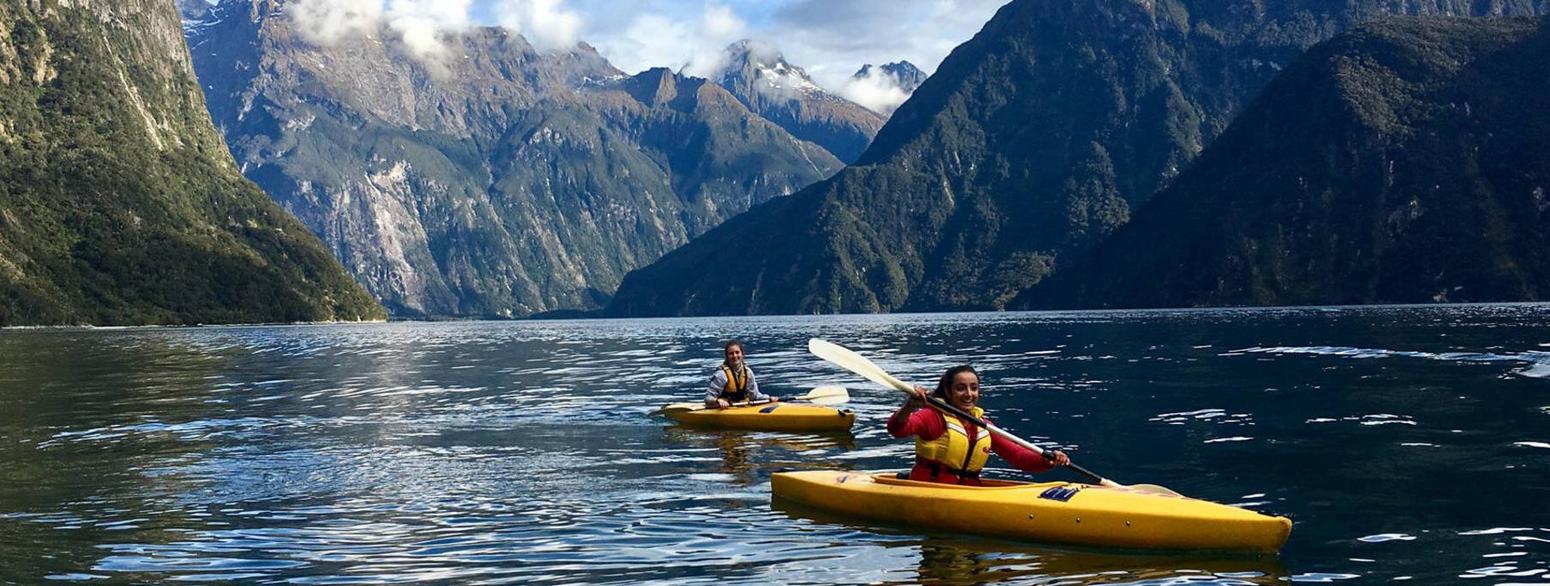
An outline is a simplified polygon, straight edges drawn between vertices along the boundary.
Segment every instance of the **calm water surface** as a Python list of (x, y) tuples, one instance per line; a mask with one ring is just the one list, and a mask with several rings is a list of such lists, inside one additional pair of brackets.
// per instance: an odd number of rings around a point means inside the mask
[[(1550, 584), (1550, 306), (1516, 306), (802, 317), (610, 321), (0, 331), (0, 582), (468, 583), (985, 583), (1275, 584), (1288, 582)], [(785, 468), (899, 469), (911, 459), (912, 445), (887, 437), (882, 422), (902, 398), (805, 354), (808, 337), (823, 337), (863, 352), (903, 379), (929, 384), (949, 364), (972, 361), (985, 376), (984, 404), (1004, 428), (1069, 451), (1080, 464), (1125, 483), (1160, 483), (1189, 495), (1289, 516), (1297, 525), (1280, 557), (1153, 554), (991, 540), (851, 522), (770, 505), (769, 475)], [(697, 399), (727, 337), (742, 338), (764, 389), (788, 396), (834, 382), (850, 387), (859, 419), (852, 434), (710, 433), (677, 427), (649, 412), (663, 403)]]

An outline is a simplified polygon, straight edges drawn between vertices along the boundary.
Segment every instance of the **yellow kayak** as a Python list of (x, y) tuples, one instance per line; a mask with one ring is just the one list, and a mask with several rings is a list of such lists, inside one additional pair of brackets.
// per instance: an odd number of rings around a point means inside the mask
[(901, 480), (894, 474), (816, 470), (772, 474), (773, 497), (828, 512), (872, 520), (943, 531), (1047, 542), (1145, 549), (1278, 551), (1287, 539), (1292, 525), (1289, 519), (1207, 501), (1140, 491), (1064, 482), (1030, 483), (986, 480), (984, 488)]
[(809, 404), (777, 402), (763, 404), (734, 407), (726, 409), (673, 408), (683, 404), (669, 405), (663, 408), (663, 414), (669, 418), (684, 424), (699, 427), (764, 431), (847, 431), (856, 419), (853, 411)]

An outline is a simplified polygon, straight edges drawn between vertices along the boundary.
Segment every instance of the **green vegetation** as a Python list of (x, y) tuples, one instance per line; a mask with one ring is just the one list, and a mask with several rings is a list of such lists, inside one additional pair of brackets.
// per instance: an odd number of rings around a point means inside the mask
[(52, 1), (33, 6), (0, 5), (0, 31), (10, 31), (0, 42), (0, 69), (11, 81), (0, 85), (0, 326), (50, 324), (128, 325), (381, 319), (385, 313), (341, 269), (315, 238), (236, 171), (204, 113), (190, 72), (178, 55), (184, 51), (172, 6), (147, 1), (118, 3), (117, 20), (104, 23), (91, 7), (66, 7)]
[(1138, 211), (1134, 220), (1095, 251), (1091, 258), (1027, 294), (1026, 303), (1038, 307), (1113, 307), (1529, 301), (1550, 299), (1550, 205), (1543, 194), (1550, 183), (1550, 100), (1543, 83), (1550, 78), (1550, 19), (1396, 19), (1377, 22), (1319, 45), (1289, 67), (1175, 183)]

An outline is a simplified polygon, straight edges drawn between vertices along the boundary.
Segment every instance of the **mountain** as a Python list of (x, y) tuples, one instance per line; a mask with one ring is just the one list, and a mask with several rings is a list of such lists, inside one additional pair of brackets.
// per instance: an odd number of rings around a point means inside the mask
[(928, 78), (927, 74), (908, 61), (899, 61), (877, 66), (866, 64), (853, 75), (851, 79), (858, 80), (876, 77), (884, 78), (894, 87), (898, 88), (906, 94), (912, 94)]
[(926, 74), (908, 61), (900, 61), (879, 66), (865, 65), (853, 75), (841, 92), (845, 97), (875, 112), (889, 117), (927, 78)]
[(0, 326), (58, 324), (132, 325), (382, 319), (385, 313), (343, 270), (309, 231), (240, 175), (204, 108), (173, 4), (154, 0), (46, 0), (0, 4)]
[(787, 62), (778, 50), (768, 45), (743, 39), (727, 47), (723, 53), (720, 72), (714, 81), (725, 87), (752, 111), (782, 127), (796, 137), (822, 146), (844, 162), (854, 161), (865, 149), (885, 121), (882, 116), (845, 98), (830, 93), (817, 86), (803, 69)]
[(1373, 23), (1317, 46), (1286, 69), (1196, 162), (1081, 264), (1031, 291), (1028, 301), (1043, 306), (1092, 307), (1402, 303), (1446, 301), (1538, 301), (1550, 298), (1550, 216), (1550, 99), (1543, 84), (1550, 76), (1550, 19), (1395, 19)]
[(444, 38), (441, 50), (410, 42), (384, 22), (362, 19), (353, 32), (322, 28), (277, 0), (225, 0), (186, 30), (209, 107), (245, 174), (320, 235), (346, 267), (397, 316), (522, 316), (550, 310), (600, 308), (628, 270), (645, 265), (725, 219), (774, 197), (787, 195), (836, 171), (842, 164), (818, 146), (800, 140), (749, 111), (723, 88), (658, 70), (627, 77), (585, 44), (564, 52), (539, 51), (520, 36), (495, 28), (475, 28)]
[(832, 178), (731, 220), (650, 266), (627, 275), (608, 310), (612, 315), (763, 314), (997, 309), (1050, 273), (1064, 256), (1084, 251), (1129, 220), (1130, 212), (1178, 174), (1278, 72), (1311, 45), (1368, 18), (1397, 10), (1435, 14), (1486, 14), (1543, 12), (1544, 2), (1456, 0), (1398, 4), (1379, 0), (1292, 0), (1270, 3), (1253, 0), (1160, 0), (1145, 2), (1015, 0), (1002, 8), (974, 38), (955, 49), (888, 122), (859, 160)]

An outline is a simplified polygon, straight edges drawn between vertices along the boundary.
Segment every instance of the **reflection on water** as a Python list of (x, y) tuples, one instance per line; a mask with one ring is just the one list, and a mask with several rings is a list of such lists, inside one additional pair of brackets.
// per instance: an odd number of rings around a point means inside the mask
[[(678, 454), (707, 451), (707, 446), (713, 446), (720, 457), (719, 471), (716, 475), (696, 474), (702, 479), (722, 479), (740, 486), (746, 486), (766, 481), (770, 473), (790, 469), (835, 468), (839, 466), (822, 460), (828, 453), (855, 450), (856, 441), (850, 432), (795, 433), (710, 430), (674, 424), (664, 427), (664, 443)], [(749, 458), (757, 452), (761, 457)]]
[[(249, 583), (441, 582), (446, 583), (1020, 583), (1259, 584), (1350, 580), (1532, 582), (1550, 574), (1550, 528), (1534, 515), (1550, 498), (1547, 308), (1515, 306), (988, 314), (144, 329), (3, 331), (0, 343), (0, 583), (222, 581)], [(1228, 558), (1079, 549), (981, 539), (794, 514), (770, 502), (768, 476), (786, 468), (903, 469), (913, 446), (888, 437), (882, 424), (902, 398), (806, 355), (806, 338), (823, 337), (857, 349), (905, 380), (929, 383), (948, 365), (972, 361), (984, 376), (984, 404), (1000, 425), (1031, 439), (1067, 449), (1080, 464), (1125, 483), (1159, 483), (1194, 496), (1291, 516), (1297, 524), (1281, 558)], [(724, 338), (740, 337), (769, 391), (786, 396), (833, 382), (850, 387), (858, 420), (851, 433), (828, 435), (694, 430), (649, 413), (663, 403), (698, 400)]]
[(1162, 583), (1278, 584), (1292, 579), (1278, 557), (1239, 553), (1146, 552), (1059, 545), (1041, 545), (963, 535), (939, 533), (925, 534), (905, 526), (863, 522), (777, 498), (771, 506), (798, 524), (859, 525), (868, 527), (870, 532), (887, 538), (875, 543), (896, 553), (899, 558), (914, 558), (916, 563), (909, 572), (892, 573), (885, 582), (903, 584), (962, 585), (1001, 582), (1048, 584), (1155, 581)]

